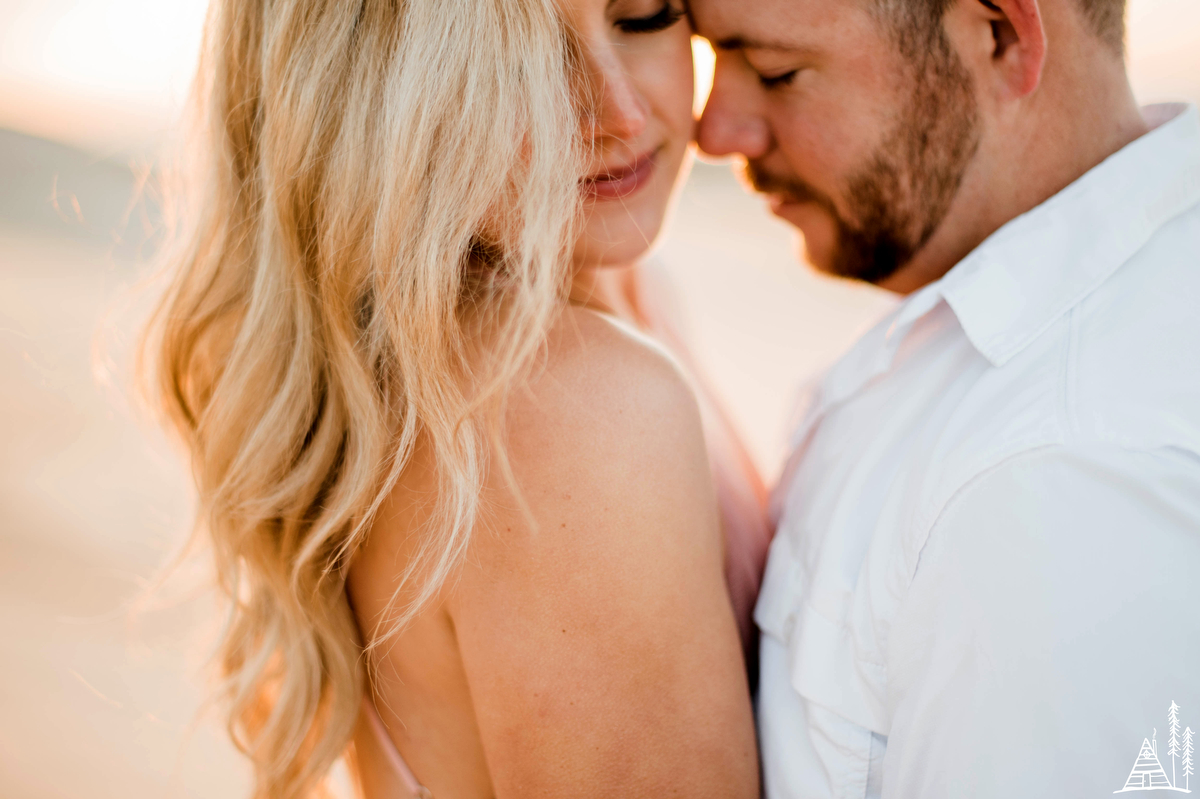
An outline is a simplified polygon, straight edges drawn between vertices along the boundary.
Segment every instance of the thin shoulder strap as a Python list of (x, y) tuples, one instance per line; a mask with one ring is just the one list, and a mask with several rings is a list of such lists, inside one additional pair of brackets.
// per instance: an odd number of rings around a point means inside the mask
[(385, 725), (369, 695), (364, 695), (362, 702), (362, 711), (396, 775), (415, 799), (433, 799), (432, 795), (427, 788), (421, 785), (397, 749), (391, 738)]

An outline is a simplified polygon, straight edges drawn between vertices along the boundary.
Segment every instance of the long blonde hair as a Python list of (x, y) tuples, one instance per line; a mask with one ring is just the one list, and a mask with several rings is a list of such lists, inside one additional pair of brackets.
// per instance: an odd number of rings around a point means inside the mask
[(231, 605), (217, 659), (232, 737), (255, 765), (257, 797), (314, 796), (349, 741), (364, 688), (363, 648), (344, 590), (347, 564), (366, 536), (373, 514), (406, 467), (418, 436), (432, 453), (440, 483), (434, 520), (401, 577), (410, 600), (393, 617), (398, 629), (431, 598), (462, 556), (477, 514), (481, 486), (495, 452), (495, 426), (505, 393), (532, 363), (566, 293), (570, 244), (579, 212), (580, 124), (570, 39), (549, 0), (213, 0), (195, 95), (195, 146), (186, 152), (183, 190), (170, 210), (179, 227), (166, 259), (172, 282), (147, 333), (144, 355), (152, 396), (188, 446), (198, 497), (197, 539), (211, 545), (220, 585)]

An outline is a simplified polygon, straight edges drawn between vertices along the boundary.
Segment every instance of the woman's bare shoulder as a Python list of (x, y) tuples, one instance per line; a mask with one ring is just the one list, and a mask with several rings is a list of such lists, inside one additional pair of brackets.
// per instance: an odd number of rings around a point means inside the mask
[[(506, 475), (494, 471), (489, 506), (497, 511), (486, 521), (499, 525), (500, 536), (484, 536), (477, 541), (480, 553), (502, 540), (497, 554), (502, 560), (526, 549), (595, 547), (621, 557), (666, 556), (672, 545), (693, 548), (703, 538), (714, 554), (719, 576), (720, 548), (715, 502), (699, 410), (694, 395), (680, 370), (664, 351), (626, 326), (590, 311), (572, 309), (551, 332), (544, 363), (526, 386), (514, 392), (507, 411), (505, 456), (512, 470)], [(628, 534), (642, 528), (656, 531), (652, 537), (631, 542)]]
[[(587, 309), (569, 308), (548, 335), (545, 357), (526, 385), (514, 392), (509, 405), (507, 430), (514, 447), (532, 433), (542, 447), (545, 443), (535, 429), (551, 427), (562, 446), (573, 446), (604, 438), (645, 441), (648, 445), (663, 437), (691, 432), (702, 437), (695, 397), (681, 369), (670, 354), (657, 343), (622, 322)], [(661, 426), (660, 434), (648, 437), (644, 425), (649, 422)]]

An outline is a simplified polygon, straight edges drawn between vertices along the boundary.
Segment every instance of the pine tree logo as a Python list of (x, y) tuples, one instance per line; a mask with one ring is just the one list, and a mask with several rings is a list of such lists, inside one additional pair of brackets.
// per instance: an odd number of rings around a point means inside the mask
[[(1171, 774), (1169, 778), (1158, 757), (1157, 730), (1153, 731), (1151, 739), (1144, 739), (1138, 756), (1123, 788), (1113, 793), (1153, 790), (1167, 790), (1190, 793), (1190, 777), (1193, 773), (1193, 731), (1188, 727), (1180, 734), (1179, 708), (1172, 700), (1167, 714), (1168, 726), (1168, 739), (1167, 754), (1171, 762)], [(1184, 786), (1179, 786), (1176, 768), (1178, 759)]]
[(1182, 771), (1185, 781), (1184, 792), (1190, 792), (1190, 776), (1194, 773), (1192, 768), (1193, 764), (1192, 758), (1193, 752), (1193, 731), (1188, 726), (1183, 733), (1182, 757)]

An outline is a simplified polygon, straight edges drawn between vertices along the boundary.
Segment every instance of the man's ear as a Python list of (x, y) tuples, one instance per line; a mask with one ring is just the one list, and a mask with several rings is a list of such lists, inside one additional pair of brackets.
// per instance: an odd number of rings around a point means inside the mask
[(992, 64), (1003, 83), (1014, 97), (1023, 97), (1032, 93), (1039, 85), (1046, 54), (1046, 37), (1038, 0), (976, 0), (980, 4), (977, 10), (990, 22), (993, 42)]

